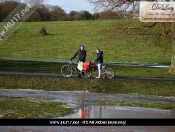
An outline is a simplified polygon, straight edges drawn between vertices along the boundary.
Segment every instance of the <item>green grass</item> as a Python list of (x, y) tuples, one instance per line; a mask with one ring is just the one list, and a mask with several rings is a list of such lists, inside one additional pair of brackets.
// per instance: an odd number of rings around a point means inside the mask
[(26, 99), (25, 99), (18, 97), (12, 97), (0, 96), (0, 112), (2, 116), (0, 118), (7, 119), (11, 119), (18, 118), (16, 119), (31, 118), (50, 118), (62, 116), (70, 114), (74, 113), (73, 112), (73, 110), (69, 108), (65, 108), (62, 106), (66, 104), (65, 103), (53, 102), (48, 102), (34, 101)]
[[(117, 30), (113, 30), (114, 24), (118, 25), (122, 23), (126, 25), (133, 24), (125, 20), (106, 20), (102, 21), (74, 21), (42, 22), (26, 22), (21, 25), (0, 47), (0, 58), (6, 57), (19, 58), (49, 59), (55, 59), (66, 60), (70, 57), (72, 57), (79, 47), (79, 45), (83, 43), (87, 52), (87, 61), (93, 61), (96, 56), (96, 48), (101, 48), (104, 52), (104, 62), (140, 62), (157, 63), (170, 64), (172, 50), (171, 49), (171, 43), (168, 41), (164, 42), (166, 46), (162, 47), (160, 46), (156, 46), (154, 42), (149, 40), (148, 44), (144, 44), (142, 36), (128, 36), (121, 32), (121, 33)], [(44, 36), (40, 36), (39, 31), (44, 25), (46, 29), (50, 35)], [(117, 34), (120, 34), (120, 40), (117, 36)], [(159, 29), (160, 25), (155, 29)], [(137, 23), (141, 23), (138, 20)]]
[(26, 72), (35, 72), (42, 73), (40, 72), (45, 73), (56, 73), (60, 74), (61, 69), (62, 65), (65, 65), (61, 63), (51, 62), (47, 63), (49, 62), (35, 61), (24, 61), (16, 60), (18, 61), (8, 60), (4, 60), (0, 59), (0, 71), (9, 71)]
[(103, 93), (118, 94), (122, 93), (123, 94), (128, 94), (133, 93), (149, 95), (168, 96), (173, 96), (175, 95), (175, 91), (174, 86), (175, 88), (175, 82), (165, 82), (145, 81), (124, 81), (120, 80), (102, 79), (95, 79), (91, 78), (91, 79), (72, 78), (66, 79), (68, 78), (55, 78), (35, 77), (31, 77), (11, 76), (0, 76), (0, 86), (1, 88), (10, 89), (32, 89), (50, 91), (87, 91), (95, 93)]
[[(19, 60), (15, 61), (2, 59), (5, 58), (20, 58), (38, 60), (42, 59), (51, 60), (66, 60), (74, 55), (74, 54), (78, 49), (80, 44), (84, 44), (87, 51), (87, 61), (93, 61), (96, 57), (96, 48), (99, 48), (104, 51), (104, 62), (130, 62), (151, 63), (170, 64), (172, 50), (170, 39), (169, 41), (165, 40), (161, 41), (164, 46), (156, 46), (154, 42), (154, 36), (149, 40), (147, 44), (143, 43), (143, 38), (140, 36), (128, 36), (116, 29), (114, 29), (114, 25), (133, 25), (125, 20), (105, 20), (103, 21), (75, 21), (41, 22), (24, 22), (0, 47), (0, 71), (36, 72), (47, 73), (53, 73), (60, 74), (60, 70), (63, 63), (34, 61), (21, 61)], [(175, 82), (164, 82), (142, 81), (127, 81), (104, 79), (96, 80), (98, 79), (62, 78), (27, 77), (17, 76), (0, 76), (0, 88), (13, 89), (33, 89), (51, 91), (86, 91), (98, 93), (106, 93), (115, 94), (122, 93), (126, 94), (133, 93), (150, 95), (169, 96), (175, 96)], [(15, 99), (11, 97), (8, 98), (0, 97), (0, 113), (4, 113), (2, 118), (47, 118), (66, 115), (72, 113), (71, 109), (62, 108), (63, 103), (47, 102), (34, 102), (29, 100)], [(175, 75), (168, 74), (168, 69), (141, 67), (111, 66), (115, 69), (115, 75), (120, 76), (156, 77), (175, 78)], [(39, 31), (44, 25), (49, 35), (45, 36), (40, 36)], [(174, 105), (170, 106), (168, 104), (162, 107), (167, 108), (174, 109)], [(155, 28), (160, 30), (160, 24)], [(151, 104), (151, 107), (157, 106), (155, 104)], [(135, 106), (143, 105), (135, 103)], [(125, 102), (119, 102), (121, 104), (125, 104)], [(144, 106), (149, 107), (146, 103)], [(140, 21), (136, 22), (140, 25)], [(127, 103), (127, 105), (131, 105), (132, 104)], [(116, 36), (120, 35), (120, 37)]]
[[(38, 60), (42, 59), (51, 60), (66, 60), (70, 57), (72, 57), (79, 47), (80, 44), (84, 43), (87, 51), (87, 61), (93, 61), (96, 57), (96, 48), (101, 48), (104, 52), (104, 62), (138, 62), (157, 63), (170, 65), (171, 55), (172, 52), (170, 40), (163, 39), (164, 46), (156, 46), (154, 41), (148, 40), (147, 44), (143, 43), (143, 38), (140, 36), (128, 36), (117, 29), (116, 30), (114, 25), (119, 25), (131, 26), (132, 22), (125, 20), (104, 20), (100, 21), (72, 21), (44, 22), (26, 22), (21, 25), (0, 47), (0, 71), (14, 71), (37, 72), (60, 73), (61, 64), (50, 62), (50, 63), (26, 61), (15, 61), (3, 60), (3, 58), (20, 58)], [(134, 76), (157, 77), (163, 77), (174, 78), (175, 75), (168, 74), (168, 69), (149, 68), (137, 67), (127, 67), (117, 66), (112, 68), (114, 68), (117, 76)], [(45, 36), (40, 36), (39, 32), (41, 27), (45, 26), (49, 35)], [(140, 23), (139, 21), (133, 20), (133, 23)], [(159, 29), (160, 25), (159, 23), (155, 29)], [(121, 37), (117, 37), (119, 33)]]
[(156, 103), (140, 102), (136, 102), (126, 101), (122, 101), (106, 100), (96, 100), (92, 101), (89, 102), (91, 102), (100, 104), (104, 105), (117, 106), (124, 106), (139, 107), (154, 108), (158, 109), (171, 110), (175, 110), (175, 104), (165, 103), (167, 104), (163, 103)]

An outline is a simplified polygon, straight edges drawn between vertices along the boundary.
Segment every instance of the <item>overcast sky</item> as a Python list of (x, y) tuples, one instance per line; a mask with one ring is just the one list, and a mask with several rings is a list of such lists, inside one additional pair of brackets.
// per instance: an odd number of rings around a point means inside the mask
[(89, 13), (93, 13), (94, 12), (93, 8), (95, 7), (86, 0), (44, 0), (44, 4), (54, 5), (58, 5), (59, 6), (63, 9), (68, 13), (73, 10), (76, 11), (80, 11), (85, 10), (91, 12)]

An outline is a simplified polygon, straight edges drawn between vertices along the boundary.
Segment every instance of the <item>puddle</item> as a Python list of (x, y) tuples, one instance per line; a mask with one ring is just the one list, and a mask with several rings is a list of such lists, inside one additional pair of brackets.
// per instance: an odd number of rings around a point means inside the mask
[(144, 95), (132, 94), (106, 94), (90, 93), (87, 91), (76, 91), (72, 92), (64, 91), (45, 91), (26, 89), (15, 89), (17, 90), (11, 89), (0, 89), (0, 95), (18, 97), (22, 97), (30, 99), (45, 101), (63, 102), (68, 103), (69, 107), (74, 108), (82, 108), (91, 105), (96, 105), (93, 103), (87, 102), (87, 100), (108, 100), (125, 101), (142, 102), (146, 102), (155, 103), (153, 102), (162, 103), (175, 103), (175, 97), (171, 97), (153, 96)]
[[(24, 97), (32, 99), (47, 101), (63, 102), (68, 103), (67, 107), (71, 107), (75, 109), (75, 114), (69, 115), (62, 117), (54, 117), (57, 118), (85, 118), (175, 118), (175, 112), (168, 110), (162, 110), (147, 108), (134, 107), (118, 106), (106, 106), (87, 102), (87, 100), (118, 100), (123, 101), (121, 100), (128, 101), (158, 102), (171, 103), (175, 103), (175, 97), (148, 96), (144, 95), (132, 94), (104, 94), (90, 93), (87, 91), (77, 91), (73, 92), (61, 91), (50, 91), (52, 92), (33, 90), (29, 89), (25, 90), (17, 89), (19, 90), (14, 90), (0, 89), (0, 95), (19, 97)], [(33, 127), (27, 126), (1, 126), (0, 132), (12, 132), (16, 131), (21, 132), (38, 132), (42, 131), (47, 132), (85, 132), (138, 132), (174, 132), (175, 126), (148, 126), (150, 127), (142, 126), (77, 126), (79, 127), (73, 126), (44, 126), (40, 127), (32, 126)]]
[[(76, 91), (72, 92), (64, 91), (43, 91), (27, 89), (23, 90), (24, 89), (16, 89), (18, 90), (10, 89), (0, 89), (0, 95), (19, 97), (24, 97), (30, 99), (44, 101), (46, 101), (63, 102), (68, 104), (64, 107), (74, 108), (75, 110), (75, 114), (60, 118), (114, 118), (118, 117), (125, 118), (123, 117), (129, 118), (140, 117), (141, 119), (143, 115), (143, 119), (144, 118), (148, 116), (148, 118), (154, 118), (159, 117), (164, 118), (170, 118), (174, 117), (175, 119), (174, 113), (171, 111), (166, 110), (162, 110), (143, 108), (133, 107), (113, 106), (104, 106), (97, 104), (88, 102), (88, 100), (110, 100), (125, 101), (144, 102), (175, 103), (175, 97), (150, 96), (145, 95), (131, 94), (104, 94), (90, 93), (87, 91)], [(113, 115), (109, 115), (109, 111), (116, 113)], [(137, 114), (140, 112), (145, 112), (145, 114), (142, 114)], [(125, 112), (129, 113), (127, 116)], [(136, 113), (135, 115), (134, 117), (134, 113)], [(122, 112), (125, 111), (124, 113)]]
[(106, 106), (100, 105), (102, 106), (89, 106), (82, 108), (78, 109), (75, 113), (75, 114), (70, 115), (62, 117), (57, 117), (60, 118), (86, 118), (84, 119), (89, 118), (150, 118), (175, 118), (175, 112), (174, 112), (170, 110), (163, 110), (148, 108), (134, 107), (116, 106)]
[(87, 91), (75, 91), (71, 92), (67, 91), (44, 91), (40, 90), (22, 89), (0, 89), (0, 95), (8, 96), (21, 97), (27, 97), (39, 99), (44, 100), (44, 99), (47, 100), (49, 99), (49, 101), (62, 102), (73, 104), (81, 105), (81, 107), (85, 106), (89, 103), (86, 102), (86, 100), (110, 100), (125, 101), (144, 102), (148, 102), (171, 103), (175, 103), (175, 97), (171, 97), (155, 96), (144, 95), (134, 94), (114, 94), (90, 93)]

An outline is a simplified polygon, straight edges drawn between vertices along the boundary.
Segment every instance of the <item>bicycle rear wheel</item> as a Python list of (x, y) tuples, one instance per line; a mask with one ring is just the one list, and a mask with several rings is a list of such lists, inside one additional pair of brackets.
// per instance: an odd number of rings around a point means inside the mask
[(80, 74), (83, 76), (81, 77), (87, 78), (91, 76), (91, 70), (87, 71), (82, 71)]
[(71, 66), (67, 65), (63, 65), (61, 69), (61, 74), (65, 77), (70, 77), (71, 76), (73, 71)]
[(91, 68), (91, 76), (93, 77), (97, 77), (98, 75), (98, 68)]
[(115, 77), (114, 76), (114, 70), (111, 68), (106, 68), (105, 71), (106, 77), (111, 78)]

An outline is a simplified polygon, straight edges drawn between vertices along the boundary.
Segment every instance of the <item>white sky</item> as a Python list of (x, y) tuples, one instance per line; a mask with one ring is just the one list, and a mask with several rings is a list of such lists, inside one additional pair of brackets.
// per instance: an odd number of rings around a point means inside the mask
[(68, 13), (73, 10), (76, 11), (80, 11), (85, 10), (91, 12), (89, 13), (93, 13), (94, 12), (93, 7), (94, 9), (94, 6), (86, 0), (44, 0), (44, 4), (54, 5), (58, 5), (59, 6), (63, 9)]

